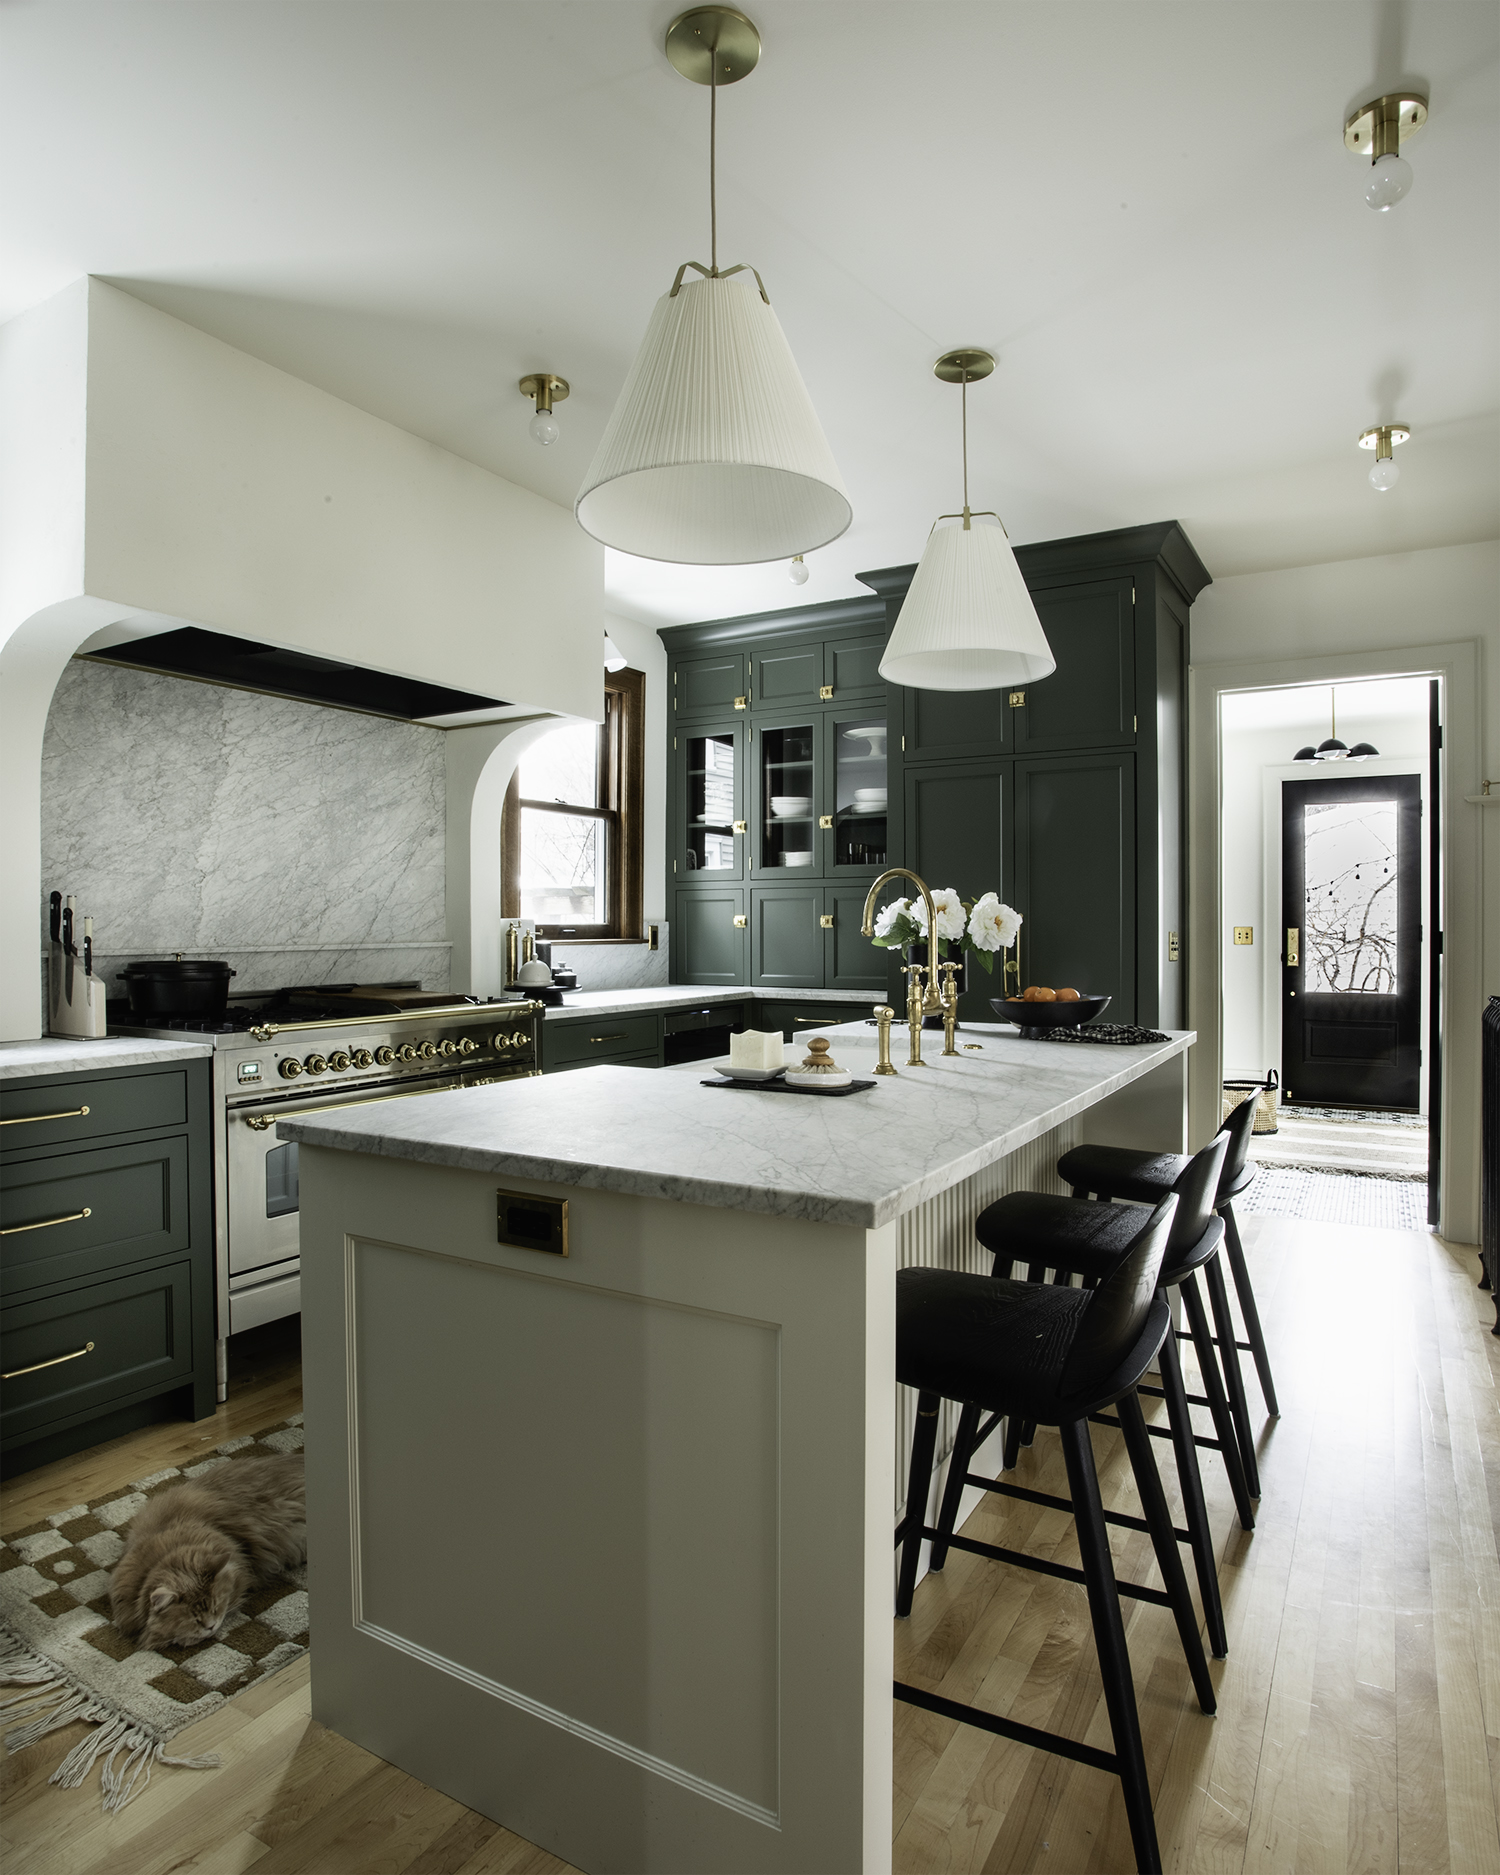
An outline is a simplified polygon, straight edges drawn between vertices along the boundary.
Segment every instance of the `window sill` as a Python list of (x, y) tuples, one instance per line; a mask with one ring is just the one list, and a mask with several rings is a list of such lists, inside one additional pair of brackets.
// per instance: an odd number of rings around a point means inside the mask
[(539, 942), (572, 947), (622, 946), (649, 947), (649, 940), (646, 936), (626, 938), (613, 937), (605, 938), (579, 938), (559, 936), (548, 936), (544, 933), (540, 935)]

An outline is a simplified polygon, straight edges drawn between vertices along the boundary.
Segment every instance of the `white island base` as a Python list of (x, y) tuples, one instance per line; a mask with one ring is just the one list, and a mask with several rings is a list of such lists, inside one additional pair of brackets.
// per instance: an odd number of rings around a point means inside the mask
[[(970, 1226), (983, 1204), (1013, 1188), (1057, 1189), (1055, 1158), (1079, 1139), (1182, 1149), (1187, 1035), (1150, 1048), (1059, 1047), (969, 1028), (985, 1052), (915, 1070), (842, 1100), (703, 1089), (706, 1065), (662, 1072), (606, 1068), (283, 1123), (302, 1149), (303, 1316), (310, 1525), (313, 1715), (325, 1725), (593, 1875), (842, 1875), (891, 1867), (893, 1513), (909, 1403), (894, 1381), (894, 1271), (905, 1263), (986, 1269)], [(567, 1257), (497, 1242), (497, 1188), (568, 1200)], [(833, 1030), (835, 1056), (868, 1074), (873, 1036)]]

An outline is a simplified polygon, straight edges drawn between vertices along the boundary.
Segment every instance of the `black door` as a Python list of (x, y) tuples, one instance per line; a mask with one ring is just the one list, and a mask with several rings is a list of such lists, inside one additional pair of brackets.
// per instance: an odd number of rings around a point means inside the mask
[(1286, 1098), (1300, 1104), (1416, 1110), (1419, 1103), (1421, 994), (1421, 806), (1419, 777), (1338, 776), (1283, 783), (1283, 976), (1282, 1075)]

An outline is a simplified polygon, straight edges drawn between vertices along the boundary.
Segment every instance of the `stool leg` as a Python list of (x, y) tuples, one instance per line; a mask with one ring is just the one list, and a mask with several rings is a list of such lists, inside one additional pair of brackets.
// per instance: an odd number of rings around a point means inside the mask
[(1161, 1875), (1162, 1866), (1153, 1817), (1134, 1688), (1087, 1423), (1073, 1420), (1060, 1428), (1097, 1652), (1123, 1792), (1138, 1868), (1142, 1875)]
[(1011, 1414), (1006, 1419), (1002, 1450), (1002, 1471), (1012, 1471), (1017, 1464), (1020, 1446), (1022, 1442), (1023, 1423), (1017, 1415)]
[(1261, 1388), (1268, 1413), (1273, 1417), (1279, 1417), (1279, 1409), (1271, 1367), (1253, 1289), (1239, 1233), (1232, 1203), (1225, 1203), (1220, 1212), (1226, 1227), (1226, 1248)]
[(1218, 1339), (1218, 1351), (1231, 1414), (1235, 1422), (1248, 1491), (1252, 1498), (1260, 1498), (1261, 1491), (1254, 1437), (1250, 1421), (1248, 1403), (1236, 1339), (1236, 1328), (1219, 1257), (1214, 1256), (1203, 1271)]
[(1254, 1511), (1239, 1454), (1238, 1433), (1225, 1396), (1207, 1315), (1194, 1275), (1189, 1275), (1178, 1286), (1182, 1297), (1221, 1454), (1228, 1475), (1242, 1527), (1247, 1530), (1254, 1528)]
[(948, 1545), (944, 1539), (954, 1531), (962, 1494), (964, 1478), (969, 1469), (975, 1435), (980, 1421), (981, 1409), (972, 1403), (965, 1403), (962, 1408), (936, 1528), (943, 1534), (933, 1540), (929, 1566), (932, 1571), (941, 1570), (945, 1564)]
[(1124, 1437), (1165, 1589), (1171, 1598), (1174, 1617), (1202, 1712), (1210, 1715), (1216, 1711), (1216, 1699), (1168, 1507), (1152, 1451), (1138, 1394), (1133, 1390), (1117, 1402)]
[(908, 1484), (905, 1534), (903, 1538), (896, 1604), (897, 1616), (909, 1616), (917, 1574), (936, 1439), (940, 1395), (923, 1391), (918, 1398)]
[(1217, 1567), (1192, 1428), (1175, 1336), (1169, 1332), (1158, 1359), (1184, 1508), (1184, 1520), (1188, 1531), (1212, 1652), (1217, 1659), (1227, 1655), (1227, 1638), (1217, 1577)]

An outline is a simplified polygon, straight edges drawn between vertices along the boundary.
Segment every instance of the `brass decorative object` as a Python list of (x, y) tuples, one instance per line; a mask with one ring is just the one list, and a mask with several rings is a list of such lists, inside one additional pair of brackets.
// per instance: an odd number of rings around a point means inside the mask
[(945, 1044), (942, 1052), (944, 1056), (958, 1056), (961, 1052), (955, 1044), (955, 1036), (957, 1025), (958, 992), (955, 979), (961, 965), (952, 961), (944, 961), (939, 966), (943, 979), (940, 991), (943, 1013), (943, 1021)]
[(534, 400), (537, 414), (543, 414), (552, 410), (554, 403), (563, 401), (570, 395), (570, 386), (566, 380), (549, 372), (528, 374), (519, 380), (518, 389), (524, 395)]
[(1345, 121), (1344, 140), (1347, 148), (1376, 160), (1382, 155), (1399, 153), (1401, 141), (1423, 125), (1428, 115), (1429, 101), (1426, 96), (1412, 92), (1385, 94), (1363, 104)]
[(665, 44), (667, 58), (680, 74), (699, 85), (730, 85), (746, 77), (756, 68), (762, 48), (758, 29), (741, 11), (719, 4), (693, 7), (676, 18), (668, 28)]
[(919, 1067), (927, 1065), (922, 1058), (921, 1049), (922, 1026), (925, 1009), (923, 982), (926, 971), (924, 965), (902, 965), (902, 972), (908, 976), (907, 1017), (910, 1035), (908, 1067)]
[(894, 1011), (889, 1005), (880, 1005), (873, 1012), (877, 1022), (878, 1061), (874, 1071), (877, 1076), (894, 1076), (899, 1071), (892, 1065), (890, 1053), (891, 1031)]
[[(861, 933), (868, 938), (874, 935), (873, 919), (877, 897), (883, 886), (898, 878), (908, 879), (917, 887), (923, 898), (927, 916), (927, 927), (930, 941), (936, 942), (937, 915), (930, 889), (919, 875), (905, 867), (893, 867), (880, 874), (869, 889), (862, 914)], [(924, 1013), (941, 1013), (941, 1004), (935, 983), (928, 985)]]

